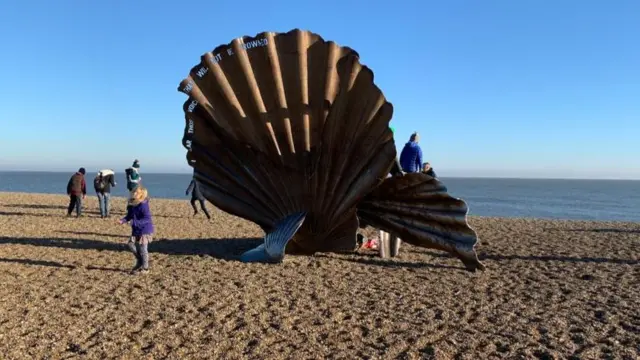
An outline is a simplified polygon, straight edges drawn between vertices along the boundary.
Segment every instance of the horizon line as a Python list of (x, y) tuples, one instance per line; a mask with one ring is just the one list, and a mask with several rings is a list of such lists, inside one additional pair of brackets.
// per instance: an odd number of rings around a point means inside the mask
[[(540, 177), (534, 176), (530, 177), (512, 176), (500, 176), (464, 175), (458, 175), (454, 176), (442, 176), (439, 178), (458, 179), (494, 179), (499, 180), (503, 179), (518, 180), (569, 180), (592, 181), (640, 181), (640, 178), (609, 178), (587, 177)], [(53, 174), (72, 173), (68, 171), (36, 170), (0, 170), (0, 173), (49, 173)], [(189, 175), (193, 172), (187, 171), (146, 171), (142, 173), (161, 175)], [(98, 173), (96, 172), (86, 172), (89, 173)]]

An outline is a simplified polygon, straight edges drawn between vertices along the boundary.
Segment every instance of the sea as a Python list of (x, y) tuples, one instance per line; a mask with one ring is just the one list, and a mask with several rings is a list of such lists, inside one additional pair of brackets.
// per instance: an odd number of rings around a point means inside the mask
[[(469, 207), (469, 216), (522, 217), (552, 219), (615, 221), (640, 222), (640, 181), (630, 180), (581, 180), (489, 178), (440, 178), (452, 196), (465, 200)], [(17, 192), (59, 194), (65, 194), (67, 181), (73, 173), (29, 172), (0, 172), (0, 192)], [(191, 180), (191, 174), (163, 174), (142, 172), (143, 182), (153, 197), (175, 199), (191, 199), (184, 194)], [(112, 196), (127, 196), (125, 173), (116, 173), (117, 186), (112, 189)], [(87, 173), (88, 195), (94, 194), (92, 180), (95, 174)]]

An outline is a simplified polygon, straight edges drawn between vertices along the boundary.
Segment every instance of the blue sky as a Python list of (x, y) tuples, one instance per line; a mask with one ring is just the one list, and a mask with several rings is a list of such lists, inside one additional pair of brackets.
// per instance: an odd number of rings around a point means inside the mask
[(392, 124), (396, 130), (396, 142), (400, 148), (413, 130), (422, 133), (422, 150), (441, 176), (480, 176), (640, 178), (640, 1), (570, 1), (496, 0), (474, 1), (282, 1), (278, 2), (226, 1), (181, 2), (175, 1), (49, 1), (9, 0), (0, 2), (0, 94), (0, 169), (75, 171), (76, 167), (122, 169), (139, 157), (145, 171), (189, 171), (181, 141), (184, 125), (182, 105), (186, 97), (175, 89), (204, 53), (239, 36), (297, 28), (309, 30), (359, 51), (362, 62), (373, 69), (376, 81), (395, 108)]

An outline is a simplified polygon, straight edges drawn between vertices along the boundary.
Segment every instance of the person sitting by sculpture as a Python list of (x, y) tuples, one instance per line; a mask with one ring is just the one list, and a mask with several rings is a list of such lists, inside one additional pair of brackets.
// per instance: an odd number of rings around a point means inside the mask
[(422, 172), (432, 177), (437, 178), (437, 176), (433, 168), (428, 161), (423, 164), (423, 167)]
[(416, 173), (421, 171), (422, 165), (422, 150), (418, 144), (419, 140), (419, 136), (417, 132), (415, 132), (410, 136), (410, 140), (405, 145), (401, 153), (400, 158), (400, 164), (404, 172), (411, 173)]

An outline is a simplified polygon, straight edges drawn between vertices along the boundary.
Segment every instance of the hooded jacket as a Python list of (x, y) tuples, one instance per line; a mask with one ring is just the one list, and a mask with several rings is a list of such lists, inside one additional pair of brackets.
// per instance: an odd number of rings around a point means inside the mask
[(404, 147), (401, 153), (400, 158), (400, 163), (404, 172), (411, 173), (416, 172), (420, 172), (422, 168), (422, 152), (420, 147), (417, 142), (407, 142)]

